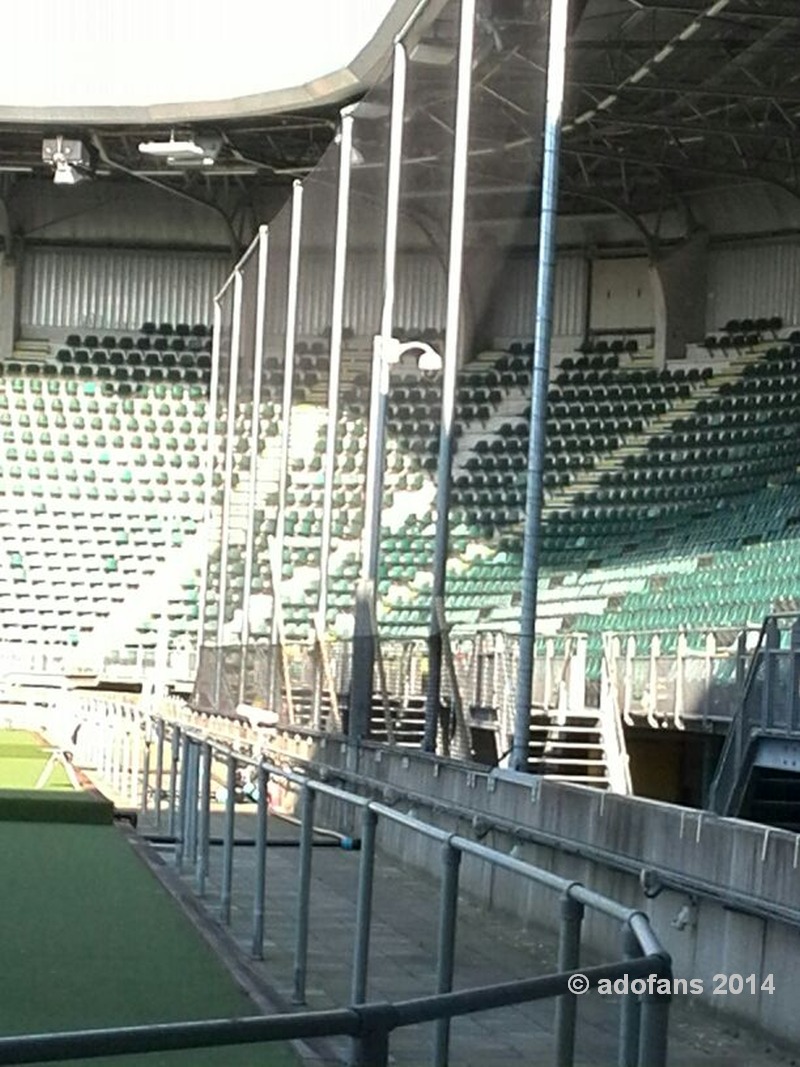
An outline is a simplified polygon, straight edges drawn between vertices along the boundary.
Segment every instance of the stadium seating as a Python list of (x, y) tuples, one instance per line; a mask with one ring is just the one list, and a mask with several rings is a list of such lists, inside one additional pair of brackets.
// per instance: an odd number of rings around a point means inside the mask
[[(548, 397), (544, 522), (541, 535), (540, 631), (548, 634), (580, 629), (597, 645), (601, 631), (663, 630), (674, 634), (688, 616), (700, 627), (734, 627), (784, 603), (795, 556), (800, 487), (797, 483), (800, 346), (773, 339), (726, 360), (656, 371), (626, 338), (593, 343), (555, 367)], [(150, 323), (132, 336), (71, 335), (55, 347), (52, 364), (8, 362), (0, 382), (0, 418), (4, 557), (0, 561), (0, 640), (99, 647), (155, 644), (162, 613), (173, 641), (196, 633), (203, 568), (210, 335), (186, 324)], [(458, 380), (447, 619), (455, 628), (514, 627), (519, 611), (521, 541), (528, 463), (529, 352), (519, 343), (506, 352), (486, 352), (463, 368)], [(388, 637), (418, 637), (427, 631), (439, 425), (439, 382), (404, 370), (394, 376), (389, 400), (379, 599), (382, 630)], [(224, 610), (209, 596), (205, 624), (234, 635), (248, 573), (252, 595), (272, 594), (270, 541), (275, 532), (283, 383), (280, 358), (265, 360), (258, 455), (249, 455), (251, 401), (239, 400), (235, 414)], [(326, 439), (327, 345), (316, 338), (298, 342), (292, 412), (281, 599), (287, 636), (306, 639), (317, 600)], [(346, 349), (337, 426), (328, 626), (345, 634), (359, 568), (368, 407), (368, 352), (353, 345)], [(210, 591), (221, 578), (220, 522), (225, 474), (218, 461), (211, 474)], [(258, 508), (252, 532), (243, 527), (251, 476)], [(220, 443), (228, 430), (224, 397), (214, 427)], [(267, 636), (267, 614), (251, 618), (251, 636)], [(752, 330), (764, 336), (782, 327), (758, 320)]]

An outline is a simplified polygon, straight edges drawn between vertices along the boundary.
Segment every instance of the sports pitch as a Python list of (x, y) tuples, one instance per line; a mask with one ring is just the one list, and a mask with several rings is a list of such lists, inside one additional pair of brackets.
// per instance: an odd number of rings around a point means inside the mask
[[(95, 808), (91, 797), (59, 792), (69, 788), (66, 776), (57, 766), (46, 795), (21, 793), (34, 785), (49, 756), (35, 735), (9, 730), (0, 732), (0, 852), (3, 856), (0, 925), (3, 964), (0, 968), (0, 1036), (213, 1018), (228, 1018), (259, 1015), (258, 1010), (140, 858), (117, 825), (86, 822), (84, 812)], [(245, 1046), (72, 1061), (123, 1067), (289, 1067), (299, 1062), (287, 1044)], [(19, 804), (28, 798), (36, 812), (33, 821), (19, 818)], [(53, 822), (42, 818), (42, 805), (54, 816)]]

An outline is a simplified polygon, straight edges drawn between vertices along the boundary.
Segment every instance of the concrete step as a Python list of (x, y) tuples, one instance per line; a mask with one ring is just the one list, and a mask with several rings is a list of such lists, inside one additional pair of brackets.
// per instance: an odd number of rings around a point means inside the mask
[(546, 749), (550, 748), (562, 751), (570, 751), (581, 752), (591, 750), (598, 750), (603, 751), (603, 747), (602, 743), (596, 742), (585, 742), (565, 741), (557, 738), (536, 741), (532, 741), (532, 745), (534, 745), (540, 749)]
[(607, 777), (600, 775), (572, 775), (568, 776), (560, 775), (547, 775), (549, 779), (566, 783), (583, 784), (588, 784), (597, 786), (602, 785), (608, 785), (609, 781)]
[(589, 719), (586, 726), (575, 725), (561, 725), (555, 722), (547, 724), (531, 724), (531, 731), (567, 733), (585, 734), (590, 733), (600, 733), (601, 729), (599, 725), (589, 725)]
[(605, 768), (605, 760), (593, 759), (581, 759), (550, 757), (545, 756), (537, 759), (539, 763), (560, 765), (565, 766), (588, 767), (595, 766)]

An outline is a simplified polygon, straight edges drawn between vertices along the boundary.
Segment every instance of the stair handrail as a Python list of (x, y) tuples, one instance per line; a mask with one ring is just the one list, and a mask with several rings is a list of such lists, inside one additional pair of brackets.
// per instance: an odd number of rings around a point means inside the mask
[(622, 724), (622, 715), (613, 678), (615, 672), (610, 647), (611, 635), (603, 634), (602, 653), (607, 669), (603, 673), (607, 699), (601, 695), (599, 713), (603, 740), (610, 742), (604, 749), (608, 770), (609, 784), (613, 792), (630, 796), (633, 792), (629, 757)]
[(795, 611), (765, 615), (742, 685), (737, 705), (726, 736), (709, 790), (708, 807), (719, 814), (725, 814), (735, 788), (744, 755), (744, 749), (746, 741), (745, 732), (750, 726), (750, 732), (760, 724), (752, 721), (749, 700), (758, 669), (763, 660), (766, 637), (772, 625), (787, 619), (797, 620), (800, 616)]
[(452, 699), (451, 722), (442, 724), (442, 737), (444, 754), (450, 756), (451, 752), (459, 758), (469, 758), (471, 746), (469, 730), (464, 713), (460, 686), (450, 639), (450, 626), (447, 620), (443, 598), (437, 597), (434, 600), (434, 610), (437, 624), (442, 640), (442, 657), (450, 686)]
[(342, 724), (338, 701), (336, 680), (333, 673), (327, 637), (326, 633), (321, 628), (319, 620), (315, 618), (313, 622), (314, 644), (318, 658), (324, 687), (327, 689), (329, 698), (329, 712), (332, 729), (337, 732), (341, 732)]

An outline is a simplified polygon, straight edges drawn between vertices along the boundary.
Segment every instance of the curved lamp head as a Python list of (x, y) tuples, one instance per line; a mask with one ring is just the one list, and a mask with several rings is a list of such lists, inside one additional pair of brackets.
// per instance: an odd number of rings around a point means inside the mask
[(397, 364), (405, 354), (418, 351), (418, 367), (421, 372), (435, 372), (442, 369), (443, 363), (441, 356), (427, 343), (419, 341), (400, 342), (397, 338), (375, 335), (373, 339), (373, 349), (375, 357), (380, 361), (384, 371), (388, 373), (388, 368)]
[(443, 365), (441, 356), (433, 349), (427, 345), (422, 345), (423, 350), (418, 359), (418, 366), (420, 371), (436, 372), (441, 370)]

